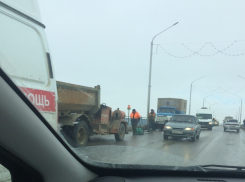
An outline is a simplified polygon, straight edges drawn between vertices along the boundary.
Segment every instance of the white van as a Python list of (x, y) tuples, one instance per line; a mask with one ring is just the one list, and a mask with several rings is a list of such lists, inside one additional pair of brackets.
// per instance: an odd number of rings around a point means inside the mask
[(35, 0), (1, 0), (0, 3), (0, 66), (10, 77), (42, 114), (54, 129), (57, 129), (57, 99), (56, 82), (54, 78), (54, 74), (49, 50), (44, 31), (45, 27), (41, 22), (40, 14), (37, 1)]
[(207, 108), (205, 107), (203, 107), (197, 111), (196, 115), (202, 128), (207, 128), (208, 130), (212, 130), (213, 124), (212, 116), (212, 112)]

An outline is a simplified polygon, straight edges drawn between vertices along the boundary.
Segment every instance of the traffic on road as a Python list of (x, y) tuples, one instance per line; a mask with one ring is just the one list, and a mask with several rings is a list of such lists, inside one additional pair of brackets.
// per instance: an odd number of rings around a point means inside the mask
[[(222, 125), (214, 127), (212, 131), (202, 128), (200, 138), (195, 142), (192, 141), (191, 137), (186, 138), (178, 137), (169, 137), (168, 140), (163, 140), (164, 132), (157, 130), (153, 133), (147, 132), (143, 135), (133, 135), (131, 131), (125, 137), (123, 142), (115, 142), (113, 135), (101, 136), (93, 136), (88, 144), (88, 146), (84, 148), (77, 148), (76, 150), (80, 155), (81, 157), (100, 162), (111, 162), (115, 164), (133, 164), (166, 165), (176, 165), (191, 166), (199, 164), (206, 165), (210, 164), (233, 165), (242, 165), (244, 156), (245, 149), (244, 145), (245, 141), (245, 132), (243, 129), (239, 133), (235, 130), (228, 130), (224, 133)], [(99, 151), (98, 153), (94, 151)]]
[[(244, 41), (245, 24), (239, 21), (244, 17), (244, 2), (204, 1), (188, 3), (180, 1), (178, 6), (173, 1), (113, 1), (105, 3), (100, 0), (98, 7), (89, 1), (78, 1), (72, 4), (67, 1), (51, 3), (47, 0), (31, 0), (27, 1), (3, 0), (0, 3), (0, 70), (10, 81), (13, 86), (28, 103), (42, 118), (48, 128), (66, 145), (85, 161), (92, 163), (100, 162), (108, 164), (133, 164), (168, 165), (177, 170), (180, 166), (212, 164), (245, 166), (245, 119), (243, 106), (245, 90), (244, 73), (245, 39)], [(42, 140), (43, 136), (40, 136), (40, 144), (47, 142)], [(10, 114), (15, 116), (16, 112), (11, 110)], [(39, 128), (33, 128), (35, 134)]]

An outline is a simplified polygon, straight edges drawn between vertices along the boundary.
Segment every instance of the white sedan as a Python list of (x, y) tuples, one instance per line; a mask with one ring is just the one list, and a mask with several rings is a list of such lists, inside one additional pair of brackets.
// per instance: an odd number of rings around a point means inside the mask
[(224, 125), (224, 131), (229, 130), (237, 130), (238, 133), (240, 129), (240, 126), (238, 120), (234, 119), (229, 119), (231, 120), (228, 120), (225, 122), (224, 123), (223, 127)]

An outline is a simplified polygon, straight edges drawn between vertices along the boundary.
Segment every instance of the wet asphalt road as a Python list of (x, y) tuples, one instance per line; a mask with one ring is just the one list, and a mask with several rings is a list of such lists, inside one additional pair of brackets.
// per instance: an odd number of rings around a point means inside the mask
[(152, 134), (147, 132), (143, 135), (135, 135), (133, 136), (131, 132), (125, 136), (124, 141), (115, 141), (114, 135), (100, 136), (92, 136), (90, 141), (87, 147), (77, 149), (77, 152), (88, 158), (101, 162), (116, 163), (130, 164), (173, 165), (182, 165), (186, 166), (193, 165), (218, 164), (227, 165), (234, 165), (245, 166), (245, 130), (241, 129), (239, 133), (235, 131), (230, 131), (224, 132), (222, 126), (215, 126), (212, 131), (203, 129), (199, 138), (196, 142), (192, 142), (191, 139), (177, 139), (169, 138), (168, 140), (164, 140), (162, 131), (153, 132)]

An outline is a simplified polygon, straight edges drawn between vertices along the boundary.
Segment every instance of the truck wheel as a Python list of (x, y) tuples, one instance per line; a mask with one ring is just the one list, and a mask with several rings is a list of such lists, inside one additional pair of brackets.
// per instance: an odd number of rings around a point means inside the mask
[(212, 127), (209, 129), (212, 130)]
[(74, 136), (72, 137), (74, 141), (76, 146), (79, 147), (85, 147), (87, 144), (89, 137), (89, 129), (87, 123), (84, 121), (80, 121), (79, 123), (75, 125), (72, 135)]
[(71, 126), (64, 125), (63, 127), (62, 125), (62, 130), (67, 136), (67, 137), (71, 138), (73, 133), (74, 128), (75, 127)]
[(197, 138), (196, 134), (192, 137), (191, 138), (192, 142), (196, 142), (196, 138)]
[(168, 140), (168, 137), (170, 136), (167, 135), (162, 136), (164, 137), (164, 140)]
[(237, 129), (238, 134), (240, 130), (241, 129)]
[(121, 123), (119, 128), (119, 132), (115, 134), (115, 137), (116, 141), (123, 141), (124, 140), (125, 132), (125, 125)]
[(67, 129), (67, 134), (71, 139), (73, 137), (74, 127), (72, 126), (67, 126), (68, 130)]
[(226, 132), (226, 129), (224, 127), (224, 132)]
[(70, 126), (65, 125), (60, 127), (62, 128), (62, 129), (66, 134), (68, 132), (69, 128), (68, 127)]

